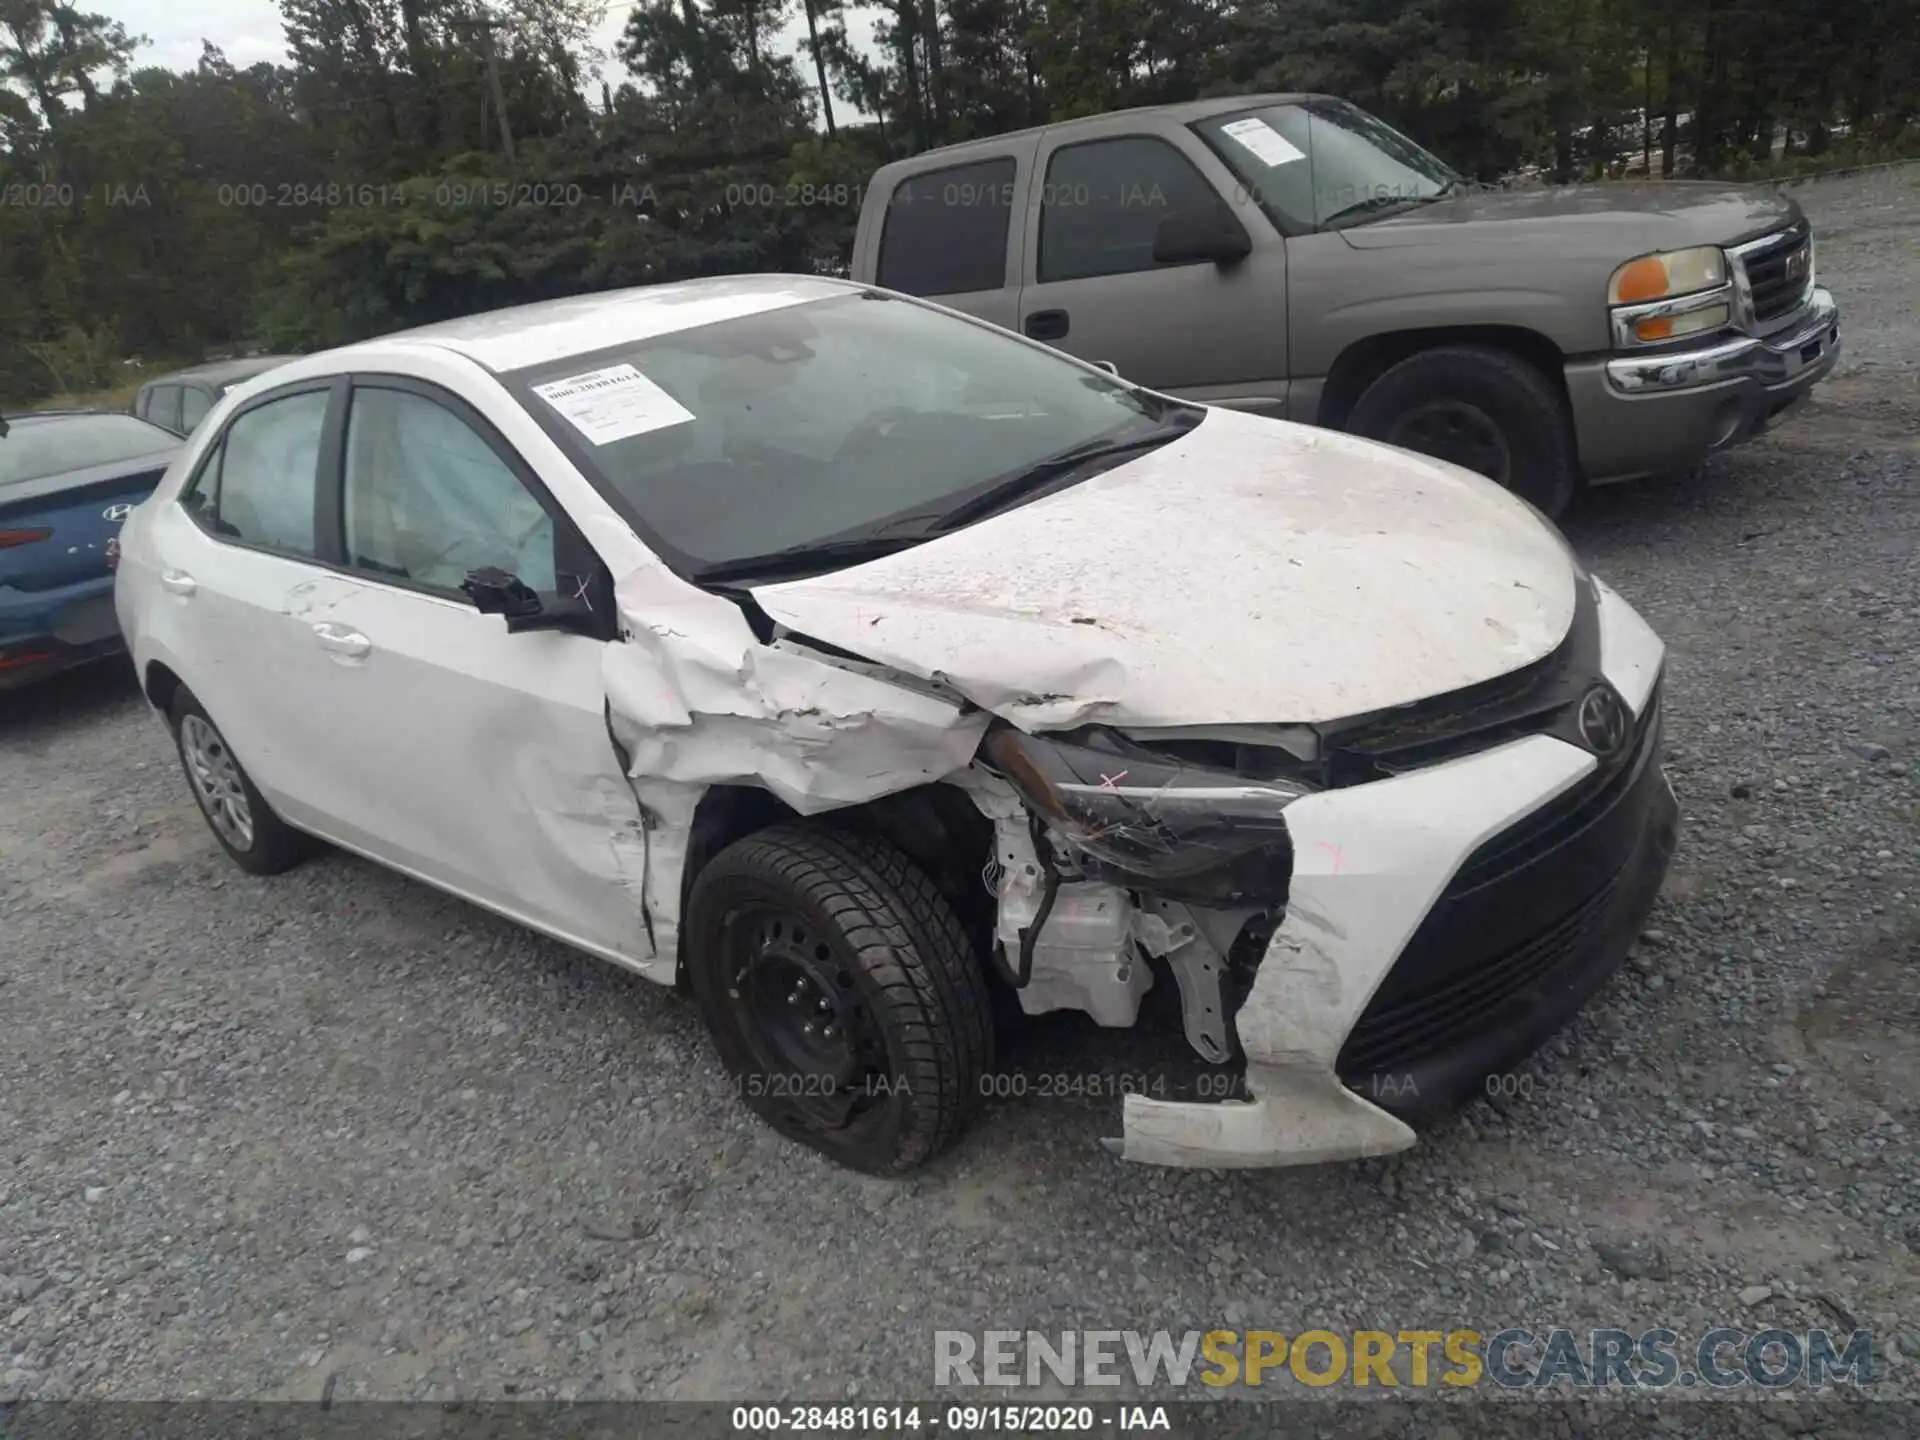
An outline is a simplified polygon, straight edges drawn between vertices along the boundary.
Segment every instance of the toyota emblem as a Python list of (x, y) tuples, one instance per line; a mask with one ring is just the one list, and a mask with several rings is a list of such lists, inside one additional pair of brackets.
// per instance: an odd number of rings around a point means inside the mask
[(1581, 738), (1595, 754), (1604, 758), (1614, 756), (1625, 746), (1631, 730), (1631, 717), (1624, 703), (1612, 689), (1598, 686), (1583, 697), (1578, 714), (1578, 727)]
[(129, 503), (118, 503), (107, 507), (101, 512), (103, 517), (108, 521), (117, 523), (122, 522), (128, 517), (134, 507)]

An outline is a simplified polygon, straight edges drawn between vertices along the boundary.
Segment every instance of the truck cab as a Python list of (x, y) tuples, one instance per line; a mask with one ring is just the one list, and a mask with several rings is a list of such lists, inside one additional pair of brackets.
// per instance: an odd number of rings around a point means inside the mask
[(933, 299), (1185, 399), (1356, 432), (1466, 466), (1557, 515), (1580, 485), (1683, 470), (1754, 435), (1830, 370), (1838, 351), (1837, 307), (1814, 282), (1812, 235), (1797, 205), (1769, 189), (1685, 182), (1506, 191), (1473, 183), (1366, 111), (1330, 96), (1260, 94), (1114, 112), (930, 151), (881, 168), (865, 194), (851, 269), (855, 280)]

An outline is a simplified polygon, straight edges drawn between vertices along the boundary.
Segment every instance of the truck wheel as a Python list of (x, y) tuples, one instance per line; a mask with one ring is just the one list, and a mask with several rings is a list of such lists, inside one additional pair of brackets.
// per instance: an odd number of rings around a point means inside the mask
[(699, 874), (689, 900), (686, 929), (691, 987), (727, 1069), (748, 1106), (782, 1133), (852, 1168), (876, 1174), (902, 1174), (929, 1160), (957, 1138), (975, 1108), (993, 1055), (987, 979), (950, 904), (909, 857), (882, 839), (821, 826), (785, 825), (754, 833), (721, 852)]
[(1546, 376), (1524, 359), (1507, 351), (1481, 346), (1449, 346), (1420, 352), (1391, 367), (1362, 394), (1347, 420), (1350, 432), (1439, 458), (1487, 476), (1557, 520), (1572, 498), (1578, 474), (1575, 446), (1563, 398)]

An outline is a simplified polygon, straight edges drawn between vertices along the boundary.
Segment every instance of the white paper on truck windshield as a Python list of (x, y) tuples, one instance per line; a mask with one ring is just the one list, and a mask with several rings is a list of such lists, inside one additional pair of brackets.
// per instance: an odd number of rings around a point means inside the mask
[(1276, 167), (1304, 158), (1304, 153), (1259, 117), (1248, 117), (1221, 126), (1221, 131), (1270, 167)]

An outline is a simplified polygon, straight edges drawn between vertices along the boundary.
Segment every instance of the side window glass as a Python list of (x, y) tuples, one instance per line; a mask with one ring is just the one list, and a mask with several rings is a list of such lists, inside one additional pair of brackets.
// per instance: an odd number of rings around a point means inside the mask
[(406, 391), (358, 385), (353, 392), (347, 427), (344, 520), (348, 564), (358, 568), (454, 593), (472, 570), (492, 566), (506, 570), (550, 600), (556, 592), (554, 519), (490, 445), (461, 418), (434, 400)]
[(174, 385), (164, 385), (155, 387), (150, 399), (147, 418), (155, 423), (177, 431), (181, 429), (181, 387)]
[(877, 276), (880, 285), (920, 297), (1003, 289), (1006, 282), (1006, 259), (1016, 172), (1014, 159), (1007, 157), (917, 174), (899, 183), (889, 201), (881, 237)]
[(247, 411), (233, 421), (196, 480), (188, 505), (206, 525), (217, 533), (258, 546), (302, 556), (315, 555), (314, 515), (317, 464), (330, 393), (322, 389), (289, 396)]
[(1209, 182), (1186, 157), (1165, 140), (1136, 136), (1072, 145), (1056, 151), (1050, 158), (1043, 187), (1037, 276), (1041, 283), (1154, 269), (1153, 244), (1160, 221), (1171, 214), (1214, 210), (1222, 203)]
[(211, 397), (203, 390), (193, 387), (183, 390), (180, 429), (190, 434), (208, 414), (212, 406)]

